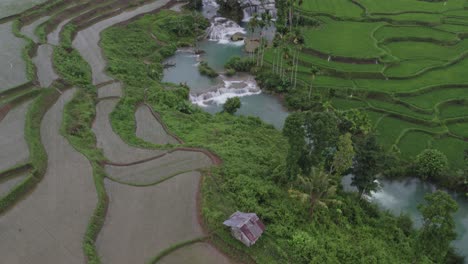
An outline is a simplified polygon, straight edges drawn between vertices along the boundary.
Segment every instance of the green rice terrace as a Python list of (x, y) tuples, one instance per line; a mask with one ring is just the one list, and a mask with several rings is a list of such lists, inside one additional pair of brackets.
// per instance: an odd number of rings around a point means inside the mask
[[(468, 0), (429, 1), (417, 0), (274, 0), (256, 1), (230, 0), (0, 0), (0, 264), (110, 263), (215, 264), (254, 263), (391, 263), (468, 263)], [(416, 164), (434, 165), (426, 175)], [(440, 157), (440, 162), (425, 159), (424, 152)]]
[[(308, 0), (296, 6), (296, 16), (305, 21), (315, 21), (299, 27), (304, 42), (296, 47), (299, 51), (297, 77), (301, 81), (311, 85), (313, 91), (324, 93), (332, 90), (334, 94), (330, 100), (333, 106), (338, 109), (360, 108), (366, 111), (371, 118), (377, 133), (379, 142), (388, 150), (397, 150), (406, 159), (413, 158), (424, 149), (430, 147), (438, 149), (447, 155), (451, 166), (455, 169), (460, 169), (463, 165), (463, 152), (468, 146), (468, 52), (468, 2), (464, 0), (434, 1), (413, 1), (406, 0), (396, 1), (374, 0)], [(267, 60), (271, 63), (275, 63), (280, 49), (271, 49), (267, 55)], [(304, 103), (298, 103), (291, 98), (290, 108), (303, 108)], [(309, 89), (308, 85), (300, 91), (295, 91), (296, 97), (307, 93)]]

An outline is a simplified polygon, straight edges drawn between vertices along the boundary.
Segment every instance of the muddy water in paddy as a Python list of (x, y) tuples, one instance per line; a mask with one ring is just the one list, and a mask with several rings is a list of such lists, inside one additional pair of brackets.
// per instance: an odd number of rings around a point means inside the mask
[(147, 185), (156, 183), (169, 178), (173, 176), (184, 172), (197, 170), (208, 167), (212, 164), (211, 160), (204, 154), (199, 152), (179, 151), (175, 151), (157, 159), (134, 165), (128, 166), (114, 166), (106, 165), (106, 172), (111, 178), (123, 183), (139, 185)]
[(22, 174), (5, 177), (0, 178), (0, 197), (2, 197), (6, 195), (18, 184), (26, 178), (27, 174), (28, 173), (22, 173)]
[(46, 21), (51, 17), (49, 16), (44, 16), (46, 17), (41, 17), (41, 18), (35, 21), (28, 25), (22, 27), (21, 29), (21, 33), (35, 42), (39, 42), (39, 38), (38, 37), (34, 32), (37, 27), (41, 24)]
[(0, 3), (0, 18), (3, 18), (12, 15), (20, 13), (34, 6), (47, 1), (48, 0), (1, 0)]
[(63, 107), (73, 96), (74, 91), (68, 89), (46, 114), (41, 125), (41, 139), (48, 155), (48, 165), (46, 174), (31, 193), (0, 217), (0, 241), (4, 242), (0, 248), (1, 263), (63, 263), (80, 264), (85, 262), (82, 246), (83, 238), (90, 218), (97, 202), (97, 197), (94, 184), (91, 165), (87, 159), (79, 153), (60, 135)]
[(60, 35), (59, 35), (62, 29), (68, 22), (72, 20), (72, 18), (68, 18), (70, 19), (67, 19), (58, 24), (56, 28), (51, 32), (47, 35), (47, 42), (52, 45), (59, 45), (60, 39)]
[[(109, 197), (109, 206), (104, 226), (97, 239), (97, 247), (104, 263), (145, 263), (154, 256), (171, 245), (203, 236), (203, 232), (198, 224), (196, 202), (196, 196), (200, 174), (196, 171), (176, 176), (169, 180), (153, 186), (143, 187), (129, 186), (106, 180), (105, 184)], [(199, 252), (195, 254), (203, 254)]]
[(154, 117), (152, 112), (150, 108), (146, 105), (142, 105), (137, 108), (135, 113), (136, 127), (136, 136), (146, 141), (154, 144), (158, 144), (162, 145), (167, 144), (178, 144), (179, 142), (173, 137), (166, 132), (164, 128), (158, 120)]
[(130, 146), (123, 141), (113, 130), (110, 121), (110, 115), (120, 99), (112, 99), (110, 100), (104, 100), (99, 102), (96, 107), (96, 119), (92, 127), (97, 139), (97, 147), (103, 149), (104, 154), (110, 161), (118, 163), (129, 163), (144, 160), (165, 153), (165, 151), (143, 149)]
[[(171, 254), (161, 259), (158, 263), (165, 264), (195, 263), (212, 264), (227, 264), (232, 262), (214, 248), (214, 247), (207, 243), (200, 242), (178, 249)], [(198, 254), (202, 252), (207, 254)]]
[(15, 37), (12, 32), (12, 26), (13, 22), (8, 22), (0, 25), (0, 92), (27, 82), (26, 69), (26, 65), (22, 57), (22, 50), (26, 44), (24, 40), (20, 38)]
[(0, 123), (0, 171), (5, 170), (17, 164), (26, 162), (29, 157), (29, 153), (28, 146), (24, 137), (25, 121), (27, 112), (30, 102), (26, 102), (17, 106), (10, 111)]
[(122, 93), (121, 84), (117, 82), (113, 83), (111, 83), (106, 85), (99, 88), (98, 89), (98, 98), (113, 97), (121, 97), (122, 95)]
[(49, 87), (55, 79), (56, 80), (59, 76), (55, 72), (52, 64), (53, 48), (50, 44), (43, 44), (38, 47), (36, 57), (33, 58), (33, 61), (36, 66), (38, 79), (41, 87)]

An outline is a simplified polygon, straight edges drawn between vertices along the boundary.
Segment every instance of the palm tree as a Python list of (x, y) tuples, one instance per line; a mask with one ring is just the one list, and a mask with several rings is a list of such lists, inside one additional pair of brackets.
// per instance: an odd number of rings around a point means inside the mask
[(312, 80), (310, 84), (309, 89), (308, 99), (310, 100), (312, 88), (312, 84), (315, 79), (316, 74), (318, 73), (318, 69), (314, 67), (314, 68), (311, 69), (312, 76)]
[(336, 190), (336, 186), (332, 185), (330, 179), (330, 175), (322, 169), (317, 168), (313, 168), (308, 176), (298, 176), (298, 186), (299, 191), (295, 190), (289, 190), (290, 195), (303, 201), (308, 201), (309, 205), (309, 213), (311, 218), (313, 217), (314, 211), (317, 205), (318, 204), (326, 207), (326, 202), (331, 202), (335, 200), (326, 198), (335, 194)]
[(287, 4), (289, 11), (288, 17), (289, 19), (289, 28), (291, 32), (292, 30), (293, 22), (294, 8), (295, 4), (296, 6), (296, 2), (298, 5), (302, 5), (303, 0), (287, 0)]

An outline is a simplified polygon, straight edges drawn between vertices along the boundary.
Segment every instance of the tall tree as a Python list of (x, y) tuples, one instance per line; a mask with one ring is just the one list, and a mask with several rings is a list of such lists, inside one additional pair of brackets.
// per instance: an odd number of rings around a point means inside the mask
[(355, 153), (352, 140), (350, 132), (340, 136), (337, 145), (337, 150), (334, 154), (332, 164), (331, 162), (329, 173), (334, 175), (339, 178), (343, 173), (351, 167)]
[(379, 164), (380, 164), (382, 150), (378, 144), (374, 135), (369, 134), (365, 138), (358, 140), (356, 146), (356, 150), (355, 163), (353, 167), (353, 172), (352, 185), (357, 187), (361, 198), (363, 194), (368, 194), (372, 191), (378, 190), (378, 184), (376, 181), (378, 172), (380, 168)]
[[(328, 150), (335, 147), (339, 136), (338, 123), (339, 121), (334, 112), (312, 112), (310, 111), (305, 113), (304, 124), (306, 135), (307, 148), (310, 156), (310, 161), (312, 161), (312, 166), (316, 166), (324, 161), (327, 156)], [(306, 173), (307, 175), (307, 166), (302, 166)]]
[(312, 168), (308, 176), (299, 176), (298, 179), (299, 181), (297, 186), (299, 191), (290, 190), (290, 195), (294, 196), (304, 201), (307, 200), (309, 203), (309, 213), (311, 218), (312, 218), (317, 204), (323, 203), (325, 198), (334, 195), (336, 191), (336, 186), (332, 185), (330, 179), (330, 175), (322, 169), (316, 168)]
[(423, 225), (418, 234), (415, 256), (418, 259), (423, 255), (429, 256), (435, 263), (444, 263), (449, 250), (451, 241), (456, 238), (455, 225), (453, 218), (453, 214), (458, 210), (458, 204), (445, 192), (441, 191), (437, 191), (431, 194), (427, 194), (425, 197), (426, 204), (419, 205), (418, 208), (423, 217)]
[(286, 174), (287, 178), (279, 180), (283, 183), (291, 182), (295, 181), (298, 175), (301, 174), (301, 169), (299, 165), (299, 162), (304, 151), (305, 142), (304, 119), (303, 114), (299, 112), (294, 112), (287, 117), (283, 130), (283, 134), (288, 138), (289, 146), (288, 154), (286, 159)]

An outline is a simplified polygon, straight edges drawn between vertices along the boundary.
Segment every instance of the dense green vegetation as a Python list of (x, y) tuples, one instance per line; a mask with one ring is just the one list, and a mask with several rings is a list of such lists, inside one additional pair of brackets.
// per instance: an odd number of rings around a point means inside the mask
[[(212, 232), (211, 240), (221, 248), (240, 260), (247, 261), (251, 258), (260, 263), (409, 263), (415, 259), (415, 234), (407, 217), (396, 218), (361, 199), (356, 195), (343, 193), (336, 181), (349, 166), (355, 143), (357, 150), (356, 154), (364, 158), (376, 151), (371, 143), (366, 146), (366, 140), (357, 141), (369, 133), (372, 125), (360, 111), (336, 112), (321, 108), (298, 114), (288, 120), (292, 128), (302, 122), (324, 122), (323, 126), (308, 126), (308, 136), (319, 136), (322, 143), (310, 156), (299, 147), (304, 138), (283, 134), (257, 118), (231, 115), (227, 113), (211, 115), (191, 105), (188, 101), (188, 91), (186, 87), (161, 83), (163, 59), (174, 53), (177, 46), (193, 43), (195, 37), (208, 25), (204, 23), (193, 23), (201, 18), (193, 13), (178, 14), (166, 10), (157, 14), (145, 16), (129, 24), (110, 28), (103, 32), (101, 44), (109, 63), (108, 72), (124, 83), (124, 96), (111, 116), (114, 130), (128, 143), (144, 147), (152, 147), (136, 138), (134, 130), (134, 111), (139, 102), (144, 101), (159, 112), (166, 125), (189, 146), (199, 146), (210, 150), (222, 158), (224, 164), (211, 170), (205, 174), (203, 185), (202, 211), (205, 222)], [(222, 226), (222, 221), (236, 210), (256, 212), (267, 225), (267, 231), (254, 247), (247, 248), (231, 237), (229, 230)], [(306, 184), (319, 179), (325, 188), (320, 191), (320, 200), (308, 199), (306, 203), (301, 197), (311, 198), (317, 191), (309, 185), (297, 182), (296, 173), (288, 173), (289, 168), (299, 166), (295, 171), (301, 174)], [(314, 161), (314, 168), (293, 162), (301, 160), (300, 156)], [(338, 154), (325, 159), (323, 153), (334, 147), (338, 148)], [(182, 33), (174, 27), (185, 27), (190, 34)], [(301, 129), (290, 129), (291, 133), (300, 133)], [(154, 42), (152, 34), (160, 41)], [(313, 219), (309, 211), (313, 207)]]
[(205, 75), (209, 77), (213, 78), (218, 76), (218, 73), (213, 69), (209, 66), (207, 62), (201, 61), (198, 67), (200, 74)]
[[(445, 1), (389, 1), (379, 0), (351, 1), (345, 0), (323, 1), (282, 1), (276, 3), (279, 9), (278, 30), (273, 47), (266, 51), (264, 58), (268, 65), (264, 69), (276, 81), (267, 83), (269, 90), (286, 94), (285, 98), (289, 108), (295, 110), (309, 110), (315, 108), (318, 102), (338, 110), (357, 108), (364, 110), (372, 120), (376, 131), (377, 141), (387, 152), (395, 153), (408, 170), (401, 173), (405, 175), (415, 175), (412, 164), (418, 154), (427, 148), (439, 149), (448, 159), (449, 167), (437, 181), (441, 184), (467, 193), (467, 176), (461, 173), (466, 165), (463, 159), (463, 151), (468, 148), (468, 138), (465, 131), (468, 111), (466, 106), (468, 77), (465, 70), (468, 66), (466, 34), (468, 27), (454, 19), (464, 20), (468, 14), (465, 0)], [(304, 18), (320, 21), (319, 26), (300, 23)], [(294, 83), (285, 89), (283, 82)], [(441, 142), (450, 142), (451, 149)], [(414, 135), (424, 135), (417, 139)]]

